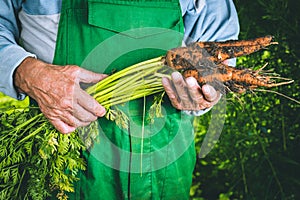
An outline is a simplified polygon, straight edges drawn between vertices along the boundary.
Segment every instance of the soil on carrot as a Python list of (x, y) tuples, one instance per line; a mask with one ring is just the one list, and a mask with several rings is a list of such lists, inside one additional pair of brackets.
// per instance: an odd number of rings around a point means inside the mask
[(273, 37), (269, 35), (268, 36), (247, 40), (232, 40), (221, 42), (196, 42), (184, 47), (175, 48), (168, 51), (164, 59), (165, 64), (182, 73), (184, 77), (188, 77), (192, 76), (196, 78), (200, 85), (206, 84), (210, 84), (220, 91), (239, 93), (243, 93), (247, 91), (251, 91), (256, 88), (261, 87), (269, 88), (292, 83), (292, 79), (283, 78), (278, 75), (272, 75), (268, 74), (263, 71), (264, 66), (256, 71), (249, 68), (232, 67), (225, 64), (224, 61), (228, 59), (251, 54), (265, 48), (270, 45), (278, 43), (273, 41)]

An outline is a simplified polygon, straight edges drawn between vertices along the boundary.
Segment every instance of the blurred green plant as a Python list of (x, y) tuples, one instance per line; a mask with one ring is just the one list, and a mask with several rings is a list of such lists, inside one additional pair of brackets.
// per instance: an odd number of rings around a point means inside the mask
[(12, 107), (24, 107), (28, 106), (29, 102), (29, 100), (30, 99), (26, 98), (22, 101), (17, 100), (11, 97), (7, 96), (4, 94), (0, 92), (0, 109), (2, 109)]
[[(191, 191), (191, 199), (300, 199), (300, 156), (299, 152), (300, 142), (300, 125), (299, 104), (271, 92), (278, 92), (298, 100), (300, 99), (300, 91), (299, 76), (300, 72), (299, 37), (300, 32), (299, 25), (299, 14), (300, 2), (296, 0), (255, 0), (250, 3), (242, 0), (235, 0), (241, 27), (240, 39), (248, 39), (266, 35), (274, 35), (276, 40), (279, 44), (270, 48), (245, 57), (238, 58), (237, 67), (260, 67), (268, 62), (266, 69), (273, 69), (283, 76), (296, 80), (293, 84), (273, 89), (269, 92), (252, 92), (237, 98), (228, 96), (225, 125), (222, 134), (214, 148), (205, 158), (198, 158), (194, 174), (194, 179)], [(199, 117), (195, 120), (196, 134), (196, 142), (198, 153), (210, 122), (210, 114)]]

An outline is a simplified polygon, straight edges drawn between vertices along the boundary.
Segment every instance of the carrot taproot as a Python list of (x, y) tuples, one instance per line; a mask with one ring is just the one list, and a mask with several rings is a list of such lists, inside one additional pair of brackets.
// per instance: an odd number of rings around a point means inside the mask
[[(256, 70), (248, 69), (249, 68), (243, 69), (238, 69), (224, 64), (220, 64), (215, 66), (215, 68), (211, 69), (207, 68), (207, 69), (203, 68), (197, 69), (190, 69), (183, 71), (183, 77), (193, 77), (201, 84), (206, 84), (206, 83), (214, 85), (215, 84), (223, 83), (224, 87), (227, 87), (226, 92), (230, 92), (230, 91), (238, 93), (242, 93), (248, 90), (252, 90), (258, 87), (264, 87), (269, 88), (292, 83), (294, 80), (273, 76), (269, 76), (263, 73), (260, 69)], [(275, 79), (280, 79), (284, 81), (279, 82), (275, 82)]]
[[(231, 91), (237, 93), (242, 93), (248, 90), (252, 90), (258, 87), (264, 87), (269, 88), (291, 83), (294, 81), (280, 77), (272, 77), (265, 73), (263, 73), (263, 69), (265, 66), (257, 70), (247, 69), (249, 68), (239, 69), (227, 65), (223, 63), (227, 59), (251, 54), (273, 44), (277, 44), (273, 40), (273, 36), (268, 35), (266, 36), (248, 40), (230, 40), (222, 42), (198, 42), (192, 43), (185, 47), (176, 48), (169, 50), (163, 58), (163, 63), (182, 73), (184, 77), (194, 76), (200, 84), (204, 84), (208, 83), (220, 89), (222, 86), (226, 88), (226, 92)], [(275, 79), (281, 79), (281, 82), (276, 82)]]
[(222, 42), (199, 42), (193, 43), (187, 48), (197, 49), (202, 48), (206, 50), (210, 56), (210, 59), (216, 63), (217, 64), (222, 62), (227, 59), (241, 56), (250, 54), (267, 47), (268, 46), (273, 44), (277, 44), (278, 43), (273, 41), (274, 37), (269, 35), (267, 35), (267, 36), (255, 38), (256, 39), (242, 40), (230, 40)]
[(188, 69), (195, 68), (195, 66), (204, 65), (209, 66), (212, 62), (210, 58), (211, 57), (205, 49), (201, 48), (197, 49), (193, 49), (185, 47), (180, 47), (168, 51), (165, 57), (165, 64), (176, 70)]
[(210, 61), (216, 64), (219, 64), (228, 59), (237, 57), (251, 54), (273, 44), (277, 44), (273, 40), (273, 36), (266, 36), (248, 40), (230, 40), (222, 42), (198, 42), (192, 43), (186, 47), (175, 48), (168, 51), (165, 57), (166, 64), (174, 69), (179, 70), (186, 68), (193, 68), (193, 66), (210, 63)]

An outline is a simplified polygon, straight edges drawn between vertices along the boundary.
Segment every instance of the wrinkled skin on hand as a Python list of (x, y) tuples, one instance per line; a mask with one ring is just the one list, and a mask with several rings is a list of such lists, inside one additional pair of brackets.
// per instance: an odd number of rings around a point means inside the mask
[(220, 97), (220, 93), (215, 90), (212, 86), (208, 85), (204, 85), (200, 87), (195, 78), (191, 77), (184, 79), (179, 72), (173, 72), (171, 76), (171, 80), (166, 77), (162, 78), (162, 83), (169, 98), (172, 104), (176, 109), (181, 110), (194, 110), (194, 111), (206, 109), (211, 107), (219, 101)]
[(104, 107), (102, 106), (81, 88), (80, 87), (80, 83), (94, 83), (98, 82), (106, 77), (106, 75), (91, 72), (74, 65), (60, 66), (45, 63), (34, 58), (26, 58), (16, 70), (14, 76), (14, 81), (15, 85), (20, 91), (25, 93), (34, 99), (38, 104), (43, 113), (55, 127), (58, 130), (62, 133), (69, 133), (74, 131), (78, 126), (85, 126), (96, 120), (97, 118), (105, 115), (106, 111)]

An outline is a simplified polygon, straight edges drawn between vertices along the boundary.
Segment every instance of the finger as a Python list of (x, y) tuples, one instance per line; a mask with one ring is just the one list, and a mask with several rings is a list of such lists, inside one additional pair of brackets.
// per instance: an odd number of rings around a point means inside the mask
[(83, 122), (92, 122), (96, 120), (97, 120), (97, 116), (92, 113), (88, 111), (78, 104), (75, 104), (74, 107), (73, 116), (79, 120)]
[(208, 85), (203, 85), (202, 87), (202, 91), (205, 99), (209, 102), (213, 102), (217, 100), (218, 100), (218, 95), (219, 97), (218, 93), (212, 86)]
[(201, 89), (198, 83), (195, 78), (191, 77), (188, 77), (186, 80), (187, 85), (188, 87), (190, 98), (192, 99), (193, 105), (193, 109), (196, 110), (203, 109), (199, 106), (205, 101), (202, 94)]
[(55, 108), (50, 110), (46, 107), (43, 106), (43, 104), (39, 104), (41, 110), (44, 114), (45, 116), (56, 129), (60, 132), (66, 134), (66, 133), (70, 133), (74, 131), (75, 131), (76, 127), (72, 126), (65, 122), (67, 120), (63, 120), (64, 116), (69, 112), (65, 110), (64, 113), (62, 110), (56, 109)]
[(79, 82), (90, 83), (96, 83), (103, 79), (107, 77), (109, 75), (103, 74), (95, 73), (91, 71), (83, 69), (84, 68), (80, 68), (80, 72), (78, 73), (78, 77), (77, 77), (79, 80)]
[(76, 118), (74, 115), (70, 114), (65, 114), (64, 118), (61, 120), (65, 123), (70, 126), (75, 128), (83, 126), (86, 126), (90, 124), (91, 122), (82, 121)]
[(162, 84), (170, 100), (172, 105), (176, 108), (180, 110), (182, 109), (180, 102), (178, 100), (177, 93), (175, 91), (171, 82), (167, 77), (163, 77), (162, 80)]
[(191, 107), (191, 105), (190, 105), (192, 102), (189, 95), (188, 90), (188, 88), (186, 83), (182, 76), (179, 72), (173, 72), (171, 75), (173, 83), (177, 93), (180, 102), (184, 108)]
[(76, 127), (71, 126), (64, 122), (60, 120), (56, 119), (54, 120), (50, 120), (50, 121), (55, 128), (60, 132), (64, 134), (70, 133), (74, 131), (75, 131)]
[(79, 89), (77, 93), (78, 95), (76, 98), (77, 103), (86, 110), (93, 114), (93, 115), (97, 116), (102, 117), (105, 115), (106, 111), (106, 109), (102, 106), (93, 98), (91, 96), (81, 89)]

